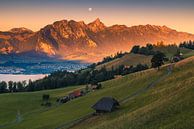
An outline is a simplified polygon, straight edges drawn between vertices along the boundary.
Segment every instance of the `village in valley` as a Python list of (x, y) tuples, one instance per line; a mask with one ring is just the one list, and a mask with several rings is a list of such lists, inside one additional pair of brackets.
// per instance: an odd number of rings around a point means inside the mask
[(0, 0), (0, 115), (0, 129), (194, 129), (194, 14), (194, 0)]

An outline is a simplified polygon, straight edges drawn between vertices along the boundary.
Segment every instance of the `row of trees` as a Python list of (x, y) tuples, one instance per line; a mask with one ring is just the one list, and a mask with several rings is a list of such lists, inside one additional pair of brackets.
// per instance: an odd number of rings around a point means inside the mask
[(95, 84), (95, 83), (104, 81), (108, 80), (113, 79), (115, 75), (124, 75), (135, 72), (143, 70), (148, 69), (148, 67), (149, 66), (140, 64), (136, 66), (132, 66), (128, 68), (125, 68), (124, 65), (114, 69), (108, 70), (107, 69), (103, 67), (102, 69), (98, 70), (94, 69), (90, 70), (81, 70), (75, 73), (66, 71), (60, 71), (53, 73), (49, 76), (44, 78), (45, 79), (38, 80), (33, 82), (29, 82), (29, 83), (26, 89), (28, 91), (35, 91), (48, 89), (52, 89), (59, 88), (63, 87), (76, 85), (91, 84)]
[[(112, 60), (118, 58), (120, 58), (126, 54), (126, 53), (119, 52), (114, 56), (110, 56), (105, 58), (102, 62), (95, 64), (89, 65), (90, 69), (87, 69), (76, 71), (77, 72), (60, 71), (55, 72), (48, 76), (42, 79), (35, 81), (31, 81), (30, 79), (27, 85), (26, 81), (20, 82), (13, 82), (11, 81), (7, 83), (5, 82), (0, 82), (0, 93), (13, 92), (32, 91), (36, 91), (48, 89), (52, 89), (64, 87), (69, 86), (77, 85), (90, 84), (104, 81), (112, 79), (117, 75), (124, 75), (144, 70), (150, 68), (146, 65), (139, 64), (135, 66), (127, 66), (122, 65), (117, 68), (112, 68), (111, 70), (107, 70), (104, 66), (102, 69), (98, 70), (95, 69), (96, 65), (111, 61)], [(158, 68), (158, 70), (160, 66), (164, 64), (165, 58), (166, 56), (162, 53), (158, 51), (153, 51), (154, 45), (148, 43), (145, 47), (135, 46), (132, 48), (131, 53), (141, 54), (148, 55), (153, 55), (153, 59), (152, 57), (151, 62), (153, 68)]]
[[(178, 51), (178, 46), (175, 44), (164, 45), (164, 42), (160, 41), (162, 42), (157, 42), (156, 46), (155, 44), (151, 44), (149, 43), (145, 45), (147, 46), (142, 46), (142, 47), (139, 45), (137, 45), (133, 46), (130, 52), (124, 52), (126, 53), (120, 52), (116, 53), (113, 57), (113, 55), (105, 57), (101, 62), (95, 63), (87, 67), (91, 68), (95, 68), (98, 65), (106, 63), (118, 58), (120, 58), (129, 53), (139, 54), (146, 55), (153, 55), (151, 56), (158, 54), (159, 51), (156, 50), (158, 49), (162, 48), (161, 49), (165, 47), (167, 48), (168, 47), (173, 47), (177, 48)], [(188, 46), (192, 46), (192, 45), (194, 46), (194, 43), (191, 41), (187, 41), (189, 42), (185, 42), (181, 43), (182, 45), (179, 46), (183, 47), (183, 44), (193, 44), (191, 45), (186, 45)], [(194, 49), (194, 47), (192, 48)]]
[[(163, 65), (165, 61), (168, 61), (168, 59), (165, 54), (159, 51), (155, 51), (154, 48), (159, 47), (163, 47), (165, 46), (163, 42), (158, 42), (157, 45), (147, 44), (146, 45), (146, 46), (141, 47), (138, 45), (133, 46), (130, 52), (131, 53), (137, 54), (148, 55), (153, 55), (152, 59), (151, 60), (151, 64), (152, 66), (150, 67), (155, 68), (159, 68), (157, 69), (161, 68), (159, 67)], [(173, 46), (177, 47), (177, 46), (173, 44), (174, 45), (168, 45), (168, 47)]]
[(186, 48), (194, 50), (194, 41), (190, 41), (192, 40), (188, 41), (185, 41), (181, 43), (180, 43), (179, 47)]
[[(88, 84), (95, 84), (95, 83), (104, 81), (112, 79), (117, 75), (124, 75), (144, 70), (150, 68), (146, 65), (139, 64), (135, 66), (127, 66), (121, 65), (117, 68), (112, 68), (111, 70), (107, 70), (104, 66), (102, 69), (98, 70), (94, 69), (86, 70), (82, 70), (75, 72), (61, 71), (55, 72), (50, 75), (49, 76), (39, 80), (32, 82), (30, 79), (27, 85), (26, 81), (20, 82), (15, 82), (9, 81), (8, 83), (4, 82), (5, 81), (0, 82), (0, 93), (15, 92), (32, 91), (36, 91), (48, 89), (52, 89), (64, 87), (68, 86)], [(151, 61), (152, 65), (152, 67), (157, 68), (164, 64), (164, 60), (165, 56), (163, 53), (159, 52), (158, 53), (154, 55)]]
[(101, 62), (95, 63), (89, 66), (91, 67), (95, 67), (97, 65), (103, 64), (111, 61), (115, 59), (120, 58), (126, 54), (127, 54), (127, 52), (123, 53), (121, 50), (121, 52), (117, 52), (115, 55), (108, 56), (104, 58), (103, 59)]
[(153, 50), (154, 46), (152, 44), (148, 44), (145, 46), (141, 47), (138, 45), (133, 46), (130, 52), (131, 53), (137, 54), (150, 55), (154, 55), (157, 53)]
[(8, 83), (4, 81), (0, 82), (0, 93), (16, 92), (20, 92), (25, 91), (25, 88), (27, 85), (26, 81), (19, 82), (21, 81), (17, 82), (9, 81)]

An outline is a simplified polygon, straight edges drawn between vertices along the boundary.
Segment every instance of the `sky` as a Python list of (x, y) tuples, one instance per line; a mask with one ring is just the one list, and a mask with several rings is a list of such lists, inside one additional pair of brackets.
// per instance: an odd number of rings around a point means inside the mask
[(165, 25), (176, 30), (185, 32), (194, 33), (194, 0), (0, 0), (0, 31), (6, 31), (12, 29), (10, 28), (24, 27), (28, 28), (34, 31), (37, 31), (45, 26), (54, 22), (59, 21), (65, 19), (69, 20), (84, 21), (87, 23), (94, 21), (96, 18), (100, 18), (105, 25), (110, 26), (114, 24), (118, 24), (130, 26), (137, 25), (144, 25), (148, 24), (155, 25)]

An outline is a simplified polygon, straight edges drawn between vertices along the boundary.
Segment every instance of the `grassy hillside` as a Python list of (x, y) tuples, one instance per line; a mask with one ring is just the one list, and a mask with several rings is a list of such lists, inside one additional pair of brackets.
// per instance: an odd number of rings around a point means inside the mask
[(109, 113), (102, 116), (97, 116), (86, 120), (81, 123), (71, 128), (74, 129), (79, 129), (77, 128), (86, 129), (144, 129), (194, 129), (194, 103), (193, 99), (194, 95), (194, 72), (190, 72), (194, 70), (193, 66), (194, 64), (194, 57), (190, 58), (176, 64), (174, 69), (171, 75), (163, 81), (159, 82), (156, 87), (153, 88), (147, 92), (125, 103), (121, 106), (119, 110), (113, 113)]
[[(113, 96), (118, 99), (122, 99), (126, 97), (137, 90), (142, 88), (146, 86), (154, 80), (160, 77), (160, 75), (163, 73), (161, 72), (156, 73), (156, 71), (150, 71), (148, 72), (138, 73), (121, 78), (122, 79), (108, 81), (103, 83), (103, 89), (98, 91), (92, 92), (85, 96), (74, 100), (62, 105), (58, 106), (54, 106), (50, 109), (44, 108), (40, 106), (42, 94), (47, 93), (51, 95), (53, 104), (58, 96), (62, 96), (68, 93), (69, 91), (74, 90), (74, 86), (73, 88), (61, 89), (41, 92), (28, 93), (6, 94), (0, 95), (0, 102), (1, 100), (0, 111), (4, 113), (0, 113), (0, 125), (3, 125), (7, 123), (11, 125), (5, 128), (16, 129), (27, 129), (29, 126), (32, 129), (53, 128), (57, 127), (64, 123), (74, 120), (86, 114), (93, 112), (91, 106), (99, 99), (104, 96)], [(20, 111), (22, 120), (21, 122), (10, 124), (11, 121), (12, 123), (15, 119), (18, 111)], [(150, 72), (155, 73), (154, 75), (147, 76)]]
[(119, 67), (120, 65), (124, 65), (129, 66), (133, 65), (135, 66), (140, 63), (142, 64), (146, 64), (150, 65), (150, 61), (152, 57), (153, 56), (148, 56), (137, 54), (129, 53), (131, 54), (127, 54), (120, 58), (118, 58), (112, 61), (108, 62), (104, 64), (99, 65), (95, 68), (97, 69), (101, 69), (99, 68), (106, 67), (108, 69), (112, 69), (112, 67), (115, 68)]
[[(37, 92), (27, 93), (22, 93), (4, 94), (0, 94), (0, 103), (1, 101), (0, 110), (0, 129), (1, 127), (1, 126), (14, 125), (18, 124), (17, 123), (15, 120), (18, 113), (19, 112), (20, 112), (22, 119), (23, 120), (24, 120), (28, 117), (30, 117), (34, 115), (38, 115), (38, 114), (47, 110), (49, 109), (47, 108), (45, 108), (39, 105), (42, 103), (42, 95), (45, 94), (50, 94), (52, 98), (51, 97), (51, 102), (53, 103), (55, 102), (57, 97), (66, 95), (66, 94), (75, 89), (81, 88), (80, 86), (78, 87), (72, 87), (63, 89), (59, 89), (46, 91)], [(52, 107), (55, 108), (56, 104)]]
[[(191, 58), (190, 60), (186, 61), (180, 65), (175, 65), (172, 74), (167, 76), (167, 67), (163, 68), (159, 71), (152, 69), (141, 72), (128, 75), (121, 78), (108, 81), (102, 83), (103, 88), (100, 90), (92, 92), (83, 97), (78, 98), (62, 105), (57, 105), (55, 101), (57, 97), (66, 95), (71, 91), (77, 88), (82, 88), (83, 86), (62, 89), (43, 91), (28, 93), (0, 94), (0, 128), (7, 129), (53, 129), (59, 127), (67, 128), (69, 123), (90, 113), (94, 112), (91, 108), (92, 105), (103, 96), (112, 96), (119, 100), (122, 100), (135, 93), (139, 94), (121, 104), (120, 109), (114, 112), (103, 115), (90, 118), (75, 126), (72, 128), (83, 129), (93, 128), (106, 129), (128, 129), (132, 128), (139, 129), (157, 128), (174, 129), (180, 129), (185, 128), (190, 129), (194, 129), (194, 103), (193, 99), (194, 95), (194, 73), (190, 71), (194, 70), (193, 65), (194, 63)], [(42, 95), (46, 93), (50, 94), (53, 105), (51, 108), (40, 107)], [(153, 84), (151, 89), (145, 90), (151, 84)], [(15, 121), (17, 115), (20, 118)], [(146, 91), (144, 92), (137, 92), (139, 91)]]
[[(131, 53), (127, 54), (120, 58), (118, 58), (109, 62), (102, 64), (97, 66), (96, 69), (100, 70), (103, 66), (104, 67), (108, 69), (112, 69), (112, 67), (115, 68), (119, 67), (121, 65), (131, 66), (131, 65), (135, 66), (140, 63), (143, 64), (147, 64), (149, 67), (151, 64), (151, 60), (152, 56), (148, 56), (137, 54), (136, 54)], [(154, 47), (153, 51), (160, 51), (162, 52), (169, 58), (173, 57), (176, 53), (177, 51), (177, 47), (175, 46), (162, 46), (160, 47)], [(191, 57), (189, 56), (194, 56), (194, 51), (190, 49), (184, 48), (180, 48), (180, 52), (182, 53), (184, 58)]]
[[(164, 54), (168, 57), (172, 57), (176, 54), (177, 50), (177, 47), (175, 46), (163, 46), (159, 47), (155, 47), (154, 50), (156, 51), (160, 51), (164, 53), (166, 53)], [(185, 58), (192, 56), (194, 56), (194, 51), (190, 49), (184, 48), (179, 48), (181, 53), (182, 53)]]
[(180, 49), (183, 54), (184, 58), (188, 58), (189, 57), (194, 56), (194, 50), (189, 49), (185, 48), (182, 48)]

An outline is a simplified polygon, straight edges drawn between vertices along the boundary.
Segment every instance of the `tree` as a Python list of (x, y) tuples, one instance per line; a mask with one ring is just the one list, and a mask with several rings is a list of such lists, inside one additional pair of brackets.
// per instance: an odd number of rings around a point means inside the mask
[(9, 81), (8, 84), (9, 92), (13, 92), (13, 81)]
[(5, 81), (1, 81), (3, 82), (0, 82), (0, 93), (6, 93), (7, 91), (7, 83)]
[(137, 54), (139, 52), (140, 46), (138, 45), (136, 45), (134, 46), (133, 47), (131, 50), (131, 53), (133, 53)]
[(165, 53), (157, 52), (153, 57), (151, 60), (152, 67), (154, 68), (158, 68), (159, 69), (161, 65), (165, 64), (164, 63), (164, 58), (167, 57), (163, 54)]
[(14, 82), (13, 85), (13, 92), (17, 92), (17, 82)]
[(27, 90), (30, 91), (34, 91), (35, 87), (34, 89), (34, 85), (31, 79), (30, 79), (28, 83)]
[(24, 87), (22, 83), (23, 82), (18, 81), (20, 82), (17, 82), (17, 90), (20, 92), (24, 91)]
[(96, 89), (101, 89), (102, 87), (101, 83), (98, 83)]
[(44, 102), (45, 100), (47, 102), (49, 100), (50, 96), (49, 94), (43, 94), (42, 98)]
[(157, 46), (161, 47), (165, 46), (163, 41), (159, 41), (161, 42), (157, 42)]
[(49, 94), (43, 94), (42, 97), (43, 102), (42, 105), (45, 106), (51, 106), (51, 103), (49, 102), (50, 96)]
[(152, 44), (148, 43), (147, 45), (146, 43), (146, 47), (148, 50), (152, 50), (154, 48)]
[(23, 81), (22, 82), (23, 87), (26, 87), (27, 83), (25, 80)]
[(149, 51), (147, 47), (143, 47), (139, 50), (139, 54), (148, 55), (149, 55)]

